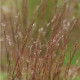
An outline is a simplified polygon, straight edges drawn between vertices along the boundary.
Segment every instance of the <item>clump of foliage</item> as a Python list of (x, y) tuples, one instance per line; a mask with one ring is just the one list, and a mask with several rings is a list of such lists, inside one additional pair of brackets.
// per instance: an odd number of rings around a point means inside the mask
[[(27, 16), (29, 15), (28, 11), (28, 1), (26, 0), (21, 0), (21, 7), (19, 3), (19, 7), (18, 5), (18, 1), (16, 0), (15, 3), (15, 8), (14, 13), (10, 12), (10, 13), (5, 14), (3, 8), (1, 11), (2, 19), (1, 17), (2, 29), (4, 35), (4, 39), (5, 51), (7, 58), (7, 66), (6, 70), (7, 70), (8, 79), (6, 80), (68, 80), (68, 79), (72, 80), (72, 79), (75, 74), (75, 73), (79, 74), (80, 66), (76, 66), (71, 67), (71, 63), (75, 55), (79, 45), (78, 43), (75, 43), (73, 53), (69, 53), (70, 55), (70, 59), (67, 65), (65, 66), (63, 65), (66, 58), (66, 54), (70, 35), (71, 33), (75, 28), (75, 27), (79, 26), (79, 22), (80, 20), (74, 17), (71, 13), (73, 10), (77, 1), (78, 0), (74, 0), (72, 3), (65, 0), (63, 2), (62, 7), (58, 6), (58, 0), (53, 0), (53, 3), (50, 10), (50, 13), (47, 13), (49, 9), (46, 9), (51, 5), (47, 4), (49, 3), (49, 0), (41, 0), (39, 4), (35, 10), (31, 21), (31, 18)], [(70, 17), (72, 17), (73, 16), (72, 20)]]

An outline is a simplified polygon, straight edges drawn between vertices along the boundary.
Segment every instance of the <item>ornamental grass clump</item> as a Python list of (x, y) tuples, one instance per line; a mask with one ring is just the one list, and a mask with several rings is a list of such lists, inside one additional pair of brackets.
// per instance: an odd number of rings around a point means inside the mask
[[(4, 42), (5, 50), (4, 54), (6, 55), (7, 59), (7, 65), (6, 69), (7, 73), (7, 79), (5, 80), (68, 80), (68, 79), (72, 80), (73, 76), (74, 78), (75, 73), (79, 74), (80, 66), (72, 66), (71, 63), (75, 56), (76, 52), (79, 48), (79, 43), (75, 42), (74, 48), (71, 52), (73, 53), (67, 52), (67, 50), (70, 36), (74, 29), (78, 26), (79, 26), (79, 22), (80, 20), (72, 15), (71, 14), (75, 6), (75, 5), (78, 1), (79, 0), (75, 0), (71, 3), (70, 4), (72, 5), (69, 5), (68, 1), (64, 0), (62, 5), (60, 9), (58, 4), (58, 0), (55, 0), (53, 1), (54, 5), (52, 5), (52, 9), (50, 9), (50, 14), (47, 13), (48, 8), (50, 1), (48, 0), (40, 0), (39, 4), (35, 10), (36, 11), (31, 10), (34, 12), (33, 17), (29, 18), (28, 5), (28, 0), (21, 0), (21, 5), (20, 3), (18, 7), (18, 0), (16, 0), (15, 3), (16, 8), (12, 10), (14, 11), (14, 13), (10, 11), (9, 13), (5, 14), (4, 10), (5, 9), (1, 8), (1, 13), (2, 17), (1, 18), (2, 30), (4, 38)], [(66, 66), (64, 65), (66, 57), (66, 54), (70, 54), (70, 58), (67, 65)], [(32, 20), (30, 19), (32, 18)], [(46, 17), (47, 16), (49, 17)], [(71, 17), (73, 18), (70, 18)]]

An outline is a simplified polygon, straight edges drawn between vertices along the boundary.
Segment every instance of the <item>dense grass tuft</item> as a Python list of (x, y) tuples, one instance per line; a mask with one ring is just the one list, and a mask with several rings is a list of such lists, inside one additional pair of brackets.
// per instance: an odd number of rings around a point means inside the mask
[[(28, 0), (15, 0), (13, 4), (15, 4), (9, 8), (10, 10), (5, 11), (4, 6), (1, 6), (1, 24), (2, 34), (0, 35), (4, 36), (4, 39), (2, 43), (3, 47), (1, 54), (4, 55), (6, 55), (6, 63), (3, 63), (8, 66), (6, 67), (5, 67), (1, 65), (1, 69), (3, 72), (7, 72), (7, 79), (5, 80), (70, 80), (74, 79), (78, 80), (80, 72), (80, 65), (77, 66), (78, 63), (80, 59), (77, 59), (76, 64), (73, 65), (71, 64), (73, 59), (74, 59), (75, 55), (79, 53), (79, 41), (76, 40), (74, 45), (72, 47), (74, 48), (70, 50), (72, 51), (66, 51), (71, 48), (69, 46), (71, 37), (71, 33), (80, 26), (79, 23), (80, 19), (79, 18), (79, 11), (76, 12), (77, 16), (75, 16), (75, 14), (74, 9), (77, 8), (78, 9), (77, 5), (79, 5), (78, 2), (80, 1), (76, 0), (70, 1), (64, 0), (61, 2), (57, 0), (41, 0), (36, 2), (36, 0), (32, 0), (33, 3), (35, 3), (35, 5), (31, 5), (28, 4), (32, 3)], [(67, 56), (70, 56), (67, 63), (65, 66), (65, 64)], [(38, 3), (39, 3), (37, 6), (36, 5)], [(2, 59), (4, 59), (3, 56)], [(29, 7), (32, 6), (34, 7)], [(35, 6), (36, 6), (36, 10), (35, 7)]]

